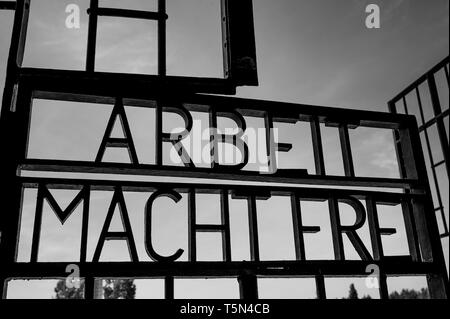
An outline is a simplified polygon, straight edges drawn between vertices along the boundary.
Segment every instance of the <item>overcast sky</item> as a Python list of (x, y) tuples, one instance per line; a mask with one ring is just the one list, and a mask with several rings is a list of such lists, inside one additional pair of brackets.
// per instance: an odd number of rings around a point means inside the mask
[[(348, 0), (344, 1), (322, 0), (254, 0), (254, 8), (259, 86), (239, 88), (236, 96), (377, 111), (387, 111), (387, 101), (432, 66), (449, 54), (449, 2), (445, 0)], [(168, 0), (168, 74), (176, 75), (223, 77), (219, 0)], [(88, 0), (32, 0), (30, 20), (24, 66), (83, 70), (85, 61)], [(112, 107), (41, 101), (34, 103), (29, 157), (93, 160)], [(157, 69), (156, 52), (156, 23), (103, 17), (99, 21), (96, 67), (98, 71), (155, 74)], [(359, 129), (351, 133), (357, 175), (398, 177), (391, 131)], [(289, 210), (288, 199), (275, 198), (259, 206), (261, 255), (267, 259), (293, 259), (293, 248)], [(44, 233), (41, 248), (42, 260), (74, 261), (78, 247), (64, 247), (55, 243), (78, 242), (80, 221), (78, 210), (63, 229), (47, 208), (44, 218)], [(156, 222), (165, 225), (154, 233), (160, 239), (159, 248), (168, 255), (179, 247), (186, 248), (186, 196), (179, 204), (161, 200), (161, 216), (156, 216)], [(319, 204), (304, 204), (306, 224), (322, 226), (322, 232), (307, 238), (307, 254), (312, 259), (333, 258), (327, 209)], [(289, 128), (279, 127), (283, 141), (295, 144), (291, 153), (280, 155), (280, 163), (287, 167), (301, 167), (315, 173), (310, 154), (303, 151), (308, 144), (306, 123), (299, 123)], [(151, 164), (154, 144), (152, 126), (154, 119), (153, 111), (126, 108), (140, 160)], [(246, 206), (244, 200), (231, 203), (232, 215), (234, 260), (248, 259), (248, 243), (246, 225)], [(140, 258), (148, 260), (144, 248), (142, 223), (143, 209), (149, 194), (126, 194)], [(92, 209), (96, 213), (90, 225), (89, 250), (88, 257), (92, 255), (112, 194), (98, 192), (92, 198)], [(384, 241), (387, 250), (394, 254), (407, 254), (400, 210), (388, 209), (382, 225), (398, 228), (399, 233)], [(343, 173), (336, 130), (323, 128), (327, 171), (335, 176)], [(29, 243), (35, 202), (34, 191), (26, 191), (24, 207), (25, 220), (22, 229), (20, 260), (29, 259)], [(0, 87), (3, 87), (12, 19), (12, 12), (0, 12)], [(370, 3), (379, 4), (381, 11), (381, 29), (367, 29), (365, 25), (365, 6)], [(65, 7), (71, 3), (79, 4), (81, 13), (81, 29), (67, 29)], [(100, 1), (103, 6), (127, 7), (135, 9), (154, 10), (156, 1), (110, 1)], [(122, 260), (128, 258), (123, 245), (105, 245), (103, 259)], [(39, 288), (52, 287), (55, 283), (40, 283), (36, 289), (24, 289), (22, 282), (11, 286), (11, 296), (30, 296)], [(203, 240), (204, 258), (215, 259), (220, 241), (217, 237)], [(267, 282), (265, 291), (289, 291), (295, 296), (306, 296), (306, 292), (291, 282), (291, 289), (273, 289), (277, 283)], [(345, 295), (351, 279), (344, 284), (328, 284), (330, 297)], [(204, 212), (218, 211), (218, 202), (213, 198), (204, 198)], [(395, 288), (407, 285), (417, 288), (424, 284), (421, 279), (390, 285)], [(69, 202), (74, 195), (61, 192), (57, 198), (61, 203)], [(138, 285), (138, 296), (149, 296), (151, 288)], [(235, 281), (225, 283), (221, 291), (230, 292), (237, 287)], [(122, 161), (125, 155), (111, 152), (107, 160)], [(187, 283), (179, 286), (181, 294), (196, 291)], [(366, 245), (370, 248), (367, 225), (360, 233)], [(355, 216), (344, 209), (343, 221), (351, 223)], [(165, 125), (175, 127), (180, 121), (174, 118), (167, 118)], [(363, 281), (356, 287), (366, 294), (378, 294), (365, 288)], [(352, 248), (346, 245), (348, 258), (358, 258)], [(248, 118), (249, 125), (258, 126), (259, 122)], [(197, 114), (193, 117), (205, 122), (205, 118)], [(444, 97), (448, 106), (448, 85)]]

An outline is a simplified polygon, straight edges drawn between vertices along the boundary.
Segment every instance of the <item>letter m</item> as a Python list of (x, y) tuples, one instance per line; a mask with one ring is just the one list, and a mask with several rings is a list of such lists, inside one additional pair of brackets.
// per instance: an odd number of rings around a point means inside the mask
[(83, 202), (83, 213), (80, 255), (80, 261), (83, 262), (86, 260), (87, 234), (87, 230), (89, 209), (89, 203), (90, 191), (89, 186), (83, 186), (79, 192), (66, 208), (67, 209), (62, 209), (53, 196), (46, 185), (39, 183), (36, 206), (31, 255), (31, 262), (37, 262), (38, 257), (40, 237), (41, 231), (44, 200), (46, 200), (51, 209), (58, 218), (62, 225), (65, 223), (81, 202)]

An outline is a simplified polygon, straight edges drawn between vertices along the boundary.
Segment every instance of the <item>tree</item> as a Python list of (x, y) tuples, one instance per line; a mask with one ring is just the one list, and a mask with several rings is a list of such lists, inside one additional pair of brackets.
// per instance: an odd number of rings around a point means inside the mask
[(412, 289), (411, 290), (407, 289), (402, 289), (400, 293), (396, 291), (390, 294), (389, 297), (391, 299), (429, 299), (429, 293), (427, 288), (423, 288), (419, 291)]
[(134, 299), (136, 292), (136, 287), (133, 281), (128, 279), (112, 280), (107, 279), (104, 288), (104, 299)]
[[(126, 279), (114, 280), (109, 279), (105, 280), (105, 284), (106, 283), (103, 287), (104, 299), (134, 299), (136, 292), (136, 287), (133, 279)], [(59, 280), (54, 290), (56, 294), (55, 297), (57, 299), (84, 299), (84, 282), (82, 279), (80, 283), (80, 288), (67, 288), (65, 280)]]
[[(407, 289), (402, 289), (400, 293), (396, 291), (392, 292), (389, 296), (389, 299), (429, 299), (429, 293), (427, 288), (422, 288), (421, 290)], [(347, 298), (342, 298), (345, 299), (359, 299), (357, 290), (356, 289), (353, 283), (352, 283), (349, 288), (349, 294)], [(369, 295), (365, 295), (360, 299), (372, 299)]]
[(58, 299), (83, 299), (84, 297), (84, 281), (80, 281), (80, 288), (67, 288), (65, 280), (59, 280), (54, 290), (56, 294), (55, 298)]
[(349, 290), (349, 294), (347, 299), (359, 299), (357, 290), (356, 289), (353, 283), (350, 286)]

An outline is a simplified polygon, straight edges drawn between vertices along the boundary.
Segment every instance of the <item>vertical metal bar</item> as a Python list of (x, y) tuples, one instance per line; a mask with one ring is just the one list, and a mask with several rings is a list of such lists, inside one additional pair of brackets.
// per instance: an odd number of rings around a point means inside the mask
[(406, 98), (403, 94), (402, 100), (406, 116), (407, 115), (409, 115), (408, 107), (407, 106)]
[(30, 262), (37, 262), (38, 260), (39, 249), (42, 220), (44, 195), (43, 188), (46, 186), (39, 184), (38, 188), (36, 206), (34, 222), (32, 237), (32, 242)]
[(321, 300), (327, 299), (326, 294), (325, 280), (323, 275), (320, 274), (315, 276), (316, 290), (317, 299), (323, 299)]
[(225, 77), (233, 81), (234, 85), (258, 85), (257, 67), (256, 50), (254, 28), (253, 7), (252, 0), (241, 0), (237, 1), (231, 0), (222, 0), (222, 19), (224, 19), (223, 28), (223, 33), (225, 69)]
[(255, 275), (251, 274), (245, 274), (238, 276), (238, 281), (240, 289), (240, 298), (244, 300), (257, 300), (258, 298), (258, 293), (257, 278)]
[[(400, 178), (406, 178), (406, 170), (403, 158), (403, 154), (400, 141), (400, 134), (398, 130), (393, 130), (393, 135), (396, 154), (397, 161), (398, 165)], [(397, 110), (396, 105), (394, 101), (390, 101), (388, 104), (389, 111), (394, 114), (398, 114)]]
[[(30, 124), (31, 100), (31, 89), (23, 82), (19, 87), (16, 113), (11, 112), (7, 109), (3, 108), (0, 120), (0, 136), (2, 136), (3, 147), (8, 150), (8, 156), (4, 160), (0, 169), (1, 182), (3, 186), (0, 196), (0, 200), (4, 206), (8, 208), (8, 214), (3, 214), (0, 217), (0, 224), (2, 237), (0, 243), (0, 267), (3, 269), (13, 269), (17, 258), (18, 238), (20, 230), (20, 219), (23, 197), (23, 187), (17, 176), (17, 169), (18, 163), (22, 162), (26, 157)], [(1, 290), (6, 286), (1, 286)], [(15, 138), (7, 138), (13, 136)]]
[(446, 278), (441, 275), (437, 274), (427, 274), (427, 281), (431, 300), (432, 299), (448, 299), (448, 280), (444, 279)]
[(338, 202), (336, 198), (329, 198), (329, 208), (331, 227), (335, 260), (345, 260), (345, 256), (344, 251), (342, 234), (339, 228), (341, 224), (340, 221)]
[(82, 228), (81, 240), (80, 251), (80, 262), (86, 262), (87, 247), (88, 237), (89, 212), (90, 198), (90, 186), (88, 185), (84, 185), (83, 188), (84, 195), (83, 196), (83, 205)]
[(84, 288), (84, 299), (88, 300), (92, 300), (94, 299), (95, 291), (95, 278), (91, 276), (85, 276), (84, 279), (85, 283)]
[(420, 125), (424, 125), (425, 123), (425, 119), (423, 107), (422, 101), (419, 89), (419, 87), (416, 87), (415, 89), (417, 102), (418, 102), (420, 117), (421, 122)]
[(324, 161), (324, 157), (322, 141), (321, 135), (320, 124), (318, 118), (314, 118), (310, 121), (311, 129), (311, 133), (313, 145), (314, 158), (316, 173), (318, 175), (325, 176), (326, 174)]
[(189, 257), (189, 261), (191, 262), (195, 262), (196, 260), (197, 255), (196, 250), (196, 230), (195, 232), (196, 224), (196, 205), (195, 190), (190, 188), (188, 196), (188, 219), (189, 217), (188, 224), (188, 233), (189, 231), (188, 237)]
[(174, 277), (172, 276), (167, 276), (164, 278), (165, 290), (164, 288), (165, 295), (165, 299), (169, 300), (173, 300), (174, 298)]
[(222, 48), (223, 64), (224, 76), (227, 80), (231, 75), (231, 56), (229, 50), (229, 36), (230, 34), (228, 26), (229, 26), (228, 19), (228, 7), (227, 9), (228, 0), (221, 0), (221, 17), (222, 23), (221, 27), (222, 35)]
[(339, 132), (341, 148), (344, 166), (345, 176), (349, 177), (353, 177), (355, 176), (354, 169), (350, 140), (348, 128), (347, 124), (343, 124), (339, 126)]
[(371, 197), (366, 198), (366, 203), (367, 215), (369, 227), (370, 236), (372, 244), (373, 256), (374, 260), (381, 260), (384, 256), (383, 252), (383, 248), (380, 234), (379, 233), (379, 224), (377, 207), (375, 201)]
[(305, 250), (304, 246), (303, 237), (300, 233), (301, 216), (299, 215), (301, 214), (300, 209), (300, 205), (298, 197), (296, 194), (292, 194), (291, 197), (292, 219), (293, 223), (294, 241), (296, 257), (296, 260), (304, 260), (305, 254)]
[(86, 64), (86, 71), (90, 72), (94, 72), (95, 70), (96, 43), (97, 31), (98, 17), (97, 12), (98, 8), (99, 0), (90, 0), (89, 16), (88, 33), (87, 47)]
[(227, 262), (231, 262), (231, 249), (230, 226), (229, 207), (228, 190), (221, 190), (221, 221), (224, 226), (224, 230), (222, 234), (222, 246), (223, 260)]
[(217, 168), (219, 163), (218, 154), (218, 140), (217, 121), (217, 117), (216, 112), (214, 108), (210, 108), (209, 116), (210, 134), (210, 152), (211, 168), (214, 168), (213, 169)]
[[(158, 76), (166, 76), (166, 20), (161, 18), (158, 21)], [(166, 15), (166, 0), (158, 0), (158, 11), (160, 15)]]
[(248, 204), (248, 209), (249, 231), (250, 248), (251, 258), (252, 261), (260, 261), (259, 250), (259, 244), (258, 231), (257, 218), (256, 199), (256, 195), (250, 195), (247, 200)]
[(274, 135), (273, 118), (272, 114), (270, 112), (266, 112), (264, 119), (265, 123), (266, 137), (266, 150), (268, 165), (268, 172), (271, 173), (275, 172), (277, 168), (277, 164), (276, 151), (277, 149)]
[(389, 299), (389, 294), (387, 284), (387, 277), (382, 270), (380, 270), (379, 279), (378, 277), (379, 283), (379, 291), (380, 299), (385, 300), (385, 299)]
[(163, 127), (163, 104), (162, 106), (163, 101), (158, 99), (157, 104), (155, 110), (155, 137), (156, 141), (155, 142), (156, 146), (155, 161), (156, 165), (161, 166), (163, 165), (163, 131), (162, 133)]
[(436, 117), (436, 123), (440, 140), (441, 147), (447, 171), (447, 177), (450, 178), (450, 163), (448, 158), (450, 150), (448, 139), (443, 118), (437, 116), (440, 116), (442, 112), (437, 88), (434, 76), (433, 74), (429, 74), (428, 78), (428, 82), (430, 93), (434, 114)]
[(6, 278), (2, 276), (1, 278), (0, 276), (0, 294), (1, 292), (0, 298), (3, 299), (7, 299), (8, 285), (8, 278)]
[(402, 208), (402, 212), (404, 221), (408, 244), (409, 251), (413, 261), (420, 261), (421, 259), (418, 237), (414, 217), (409, 200), (403, 200), (401, 204)]

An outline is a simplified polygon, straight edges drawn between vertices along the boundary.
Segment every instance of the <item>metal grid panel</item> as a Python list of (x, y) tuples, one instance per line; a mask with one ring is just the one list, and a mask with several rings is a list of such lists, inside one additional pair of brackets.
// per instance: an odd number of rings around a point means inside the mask
[[(439, 72), (444, 72), (447, 85), (447, 89), (449, 85), (449, 64), (450, 58), (447, 57), (436, 65), (395, 97), (388, 104), (390, 112), (394, 113), (411, 114), (411, 105), (408, 106), (407, 95), (412, 94), (419, 109), (419, 116), (416, 118), (419, 126), (419, 131), (424, 137), (425, 144), (422, 143), (423, 152), (428, 158), (429, 165), (428, 168), (431, 173), (430, 181), (433, 185), (435, 192), (433, 195), (434, 207), (435, 212), (440, 215), (442, 233), (440, 233), (441, 238), (449, 238), (449, 222), (447, 214), (449, 207), (445, 207), (443, 198), (448, 197), (448, 190), (441, 190), (440, 180), (449, 179), (449, 146), (448, 133), (445, 125), (445, 121), (449, 122), (449, 104), (445, 105), (440, 99), (438, 87), (436, 83), (436, 74)], [(433, 117), (430, 119), (426, 119), (426, 106), (424, 102), (424, 93), (419, 89), (422, 87), (428, 89), (430, 97)], [(438, 132), (439, 147), (432, 143), (430, 133), (433, 128)], [(442, 166), (447, 174), (438, 174), (437, 169)], [(442, 160), (434, 158), (436, 153), (442, 154)]]

